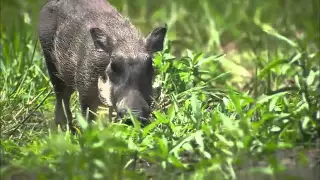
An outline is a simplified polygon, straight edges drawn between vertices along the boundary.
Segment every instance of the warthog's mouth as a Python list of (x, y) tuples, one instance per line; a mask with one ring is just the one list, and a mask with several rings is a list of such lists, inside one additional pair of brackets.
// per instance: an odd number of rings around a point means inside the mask
[(144, 126), (150, 123), (150, 119), (144, 116), (142, 112), (138, 110), (130, 110), (130, 112), (126, 111), (121, 111), (117, 112), (117, 119), (121, 119), (123, 120), (125, 124), (129, 125), (133, 125), (133, 123), (131, 119), (133, 117), (140, 122), (142, 126)]

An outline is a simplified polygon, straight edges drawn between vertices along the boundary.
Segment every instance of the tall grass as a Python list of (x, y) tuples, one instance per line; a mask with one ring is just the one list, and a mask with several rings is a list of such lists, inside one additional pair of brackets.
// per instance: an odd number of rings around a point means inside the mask
[(169, 30), (165, 50), (154, 57), (156, 72), (153, 108), (155, 117), (150, 125), (141, 127), (139, 122), (132, 118), (133, 126), (128, 126), (119, 122), (107, 123), (103, 115), (92, 125), (88, 125), (79, 114), (77, 94), (72, 97), (72, 108), (80, 133), (74, 136), (66, 132), (51, 132), (49, 126), (53, 119), (54, 97), (37, 37), (36, 28), (39, 9), (44, 2), (39, 0), (15, 1), (2, 0), (1, 5), (0, 75), (1, 169), (1, 177), (5, 178), (72, 179), (144, 179), (150, 177), (154, 179), (224, 179), (287, 178), (296, 176), (302, 179), (315, 179), (320, 177), (319, 153), (320, 115), (320, 35), (318, 30), (320, 27), (319, 2), (315, 0), (302, 1), (276, 0), (267, 1), (249, 0), (244, 1), (234, 0), (226, 2), (180, 0), (155, 2), (143, 0), (131, 1), (111, 1), (115, 6), (146, 34), (155, 26), (164, 23), (168, 24)]

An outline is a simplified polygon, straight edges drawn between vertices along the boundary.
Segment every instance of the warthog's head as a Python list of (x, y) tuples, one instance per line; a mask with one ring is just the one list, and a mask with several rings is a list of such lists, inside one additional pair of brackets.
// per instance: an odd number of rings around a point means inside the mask
[(90, 31), (92, 37), (96, 48), (103, 54), (100, 58), (102, 57), (109, 60), (109, 64), (107, 66), (103, 75), (99, 77), (98, 85), (101, 101), (105, 104), (114, 108), (121, 119), (125, 115), (129, 115), (129, 111), (141, 121), (147, 120), (150, 113), (150, 109), (152, 90), (152, 83), (154, 68), (153, 70), (152, 55), (156, 52), (162, 50), (165, 36), (167, 31), (166, 27), (158, 27), (151, 32), (146, 38), (141, 38), (136, 35), (130, 35), (130, 33), (124, 29), (122, 33), (128, 33), (130, 36), (121, 34), (125, 39), (115, 40), (114, 36), (107, 35), (106, 32), (98, 28), (92, 28)]

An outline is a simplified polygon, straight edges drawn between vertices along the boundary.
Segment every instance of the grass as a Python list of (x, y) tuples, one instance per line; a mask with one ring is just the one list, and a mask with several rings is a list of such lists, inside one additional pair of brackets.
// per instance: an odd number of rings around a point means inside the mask
[(150, 177), (154, 179), (231, 179), (282, 178), (315, 179), (320, 176), (319, 158), (320, 116), (320, 68), (319, 1), (312, 0), (308, 3), (287, 1), (231, 1), (227, 3), (207, 1), (200, 3), (189, 0), (164, 1), (157, 3), (145, 0), (129, 1), (111, 1), (115, 6), (145, 33), (158, 24), (167, 23), (169, 28), (165, 50), (154, 57), (154, 65), (157, 71), (154, 83), (154, 120), (149, 126), (141, 127), (138, 121), (132, 119), (134, 126), (128, 126), (118, 122), (108, 122), (104, 108), (100, 110), (100, 118), (92, 125), (88, 125), (79, 114), (79, 108), (77, 94), (72, 97), (72, 111), (80, 131), (79, 135), (73, 136), (67, 132), (50, 132), (50, 125), (53, 120), (53, 114), (55, 98), (48, 78), (43, 56), (38, 42), (35, 29), (41, 1), (13, 1), (3, 0), (1, 4), (0, 80), (1, 84), (0, 106), (1, 146), (1, 177), (8, 179), (12, 177), (32, 179), (142, 179)]

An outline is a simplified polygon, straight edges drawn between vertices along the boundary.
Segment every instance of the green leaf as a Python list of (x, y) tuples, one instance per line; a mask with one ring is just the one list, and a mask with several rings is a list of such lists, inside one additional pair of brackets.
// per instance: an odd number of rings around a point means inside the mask
[(307, 78), (307, 84), (308, 86), (312, 85), (314, 81), (316, 76), (318, 73), (315, 72), (311, 70), (308, 77)]
[(281, 128), (277, 126), (273, 126), (270, 130), (272, 132), (278, 132), (282, 129)]
[(299, 89), (301, 89), (300, 80), (298, 75), (295, 75), (294, 79), (295, 77), (295, 83)]
[(269, 106), (269, 111), (273, 111), (275, 109), (276, 105), (277, 102), (280, 97), (281, 96), (276, 96), (272, 98), (270, 103)]
[(143, 133), (142, 136), (144, 137), (146, 136), (160, 124), (163, 123), (167, 123), (169, 122), (166, 116), (163, 114), (157, 111), (153, 112), (154, 116), (155, 114), (156, 119), (153, 121), (143, 129)]
[(219, 60), (220, 58), (225, 57), (225, 54), (220, 54), (222, 55), (214, 56), (210, 56), (206, 58), (204, 58), (198, 61), (196, 65), (196, 67), (198, 67), (202, 65), (215, 60)]
[(99, 159), (94, 159), (93, 161), (95, 165), (101, 169), (106, 169), (105, 163)]
[(170, 121), (174, 119), (176, 115), (175, 105), (173, 103), (169, 106), (168, 111), (167, 113), (170, 120)]
[(180, 168), (184, 168), (187, 166), (183, 164), (177, 157), (173, 156), (169, 156), (168, 161), (174, 165), (175, 167)]
[(190, 142), (193, 138), (194, 140), (195, 133), (193, 133), (191, 134), (186, 137), (182, 139), (171, 149), (169, 153), (173, 153), (177, 156), (178, 156), (178, 152), (179, 150), (183, 145), (184, 144), (187, 142)]
[(31, 22), (31, 21), (30, 17), (28, 13), (24, 13), (24, 21), (26, 24), (30, 24)]
[(270, 25), (266, 23), (264, 23), (260, 21), (261, 15), (261, 8), (257, 9), (255, 14), (254, 17), (254, 23), (259, 27), (265, 32), (268, 34), (286, 42), (293, 47), (298, 47), (297, 43), (287, 38), (279, 33)]
[(273, 170), (271, 166), (267, 166), (269, 167), (262, 167), (256, 168), (258, 167), (250, 168), (249, 171), (251, 173), (255, 173), (259, 172), (265, 174), (269, 174), (269, 175), (273, 174)]
[(159, 146), (163, 157), (167, 157), (168, 155), (168, 142), (167, 140), (163, 135), (160, 140), (160, 138), (157, 138), (158, 144)]
[(287, 92), (279, 92), (281, 93), (277, 93), (272, 95), (263, 95), (258, 98), (257, 103), (258, 104), (263, 104), (274, 98), (279, 98), (289, 93)]
[(222, 120), (223, 124), (228, 131), (233, 130), (235, 127), (232, 120), (227, 116), (225, 114), (221, 113), (219, 113), (219, 115)]
[(231, 141), (227, 140), (224, 136), (219, 134), (216, 132), (215, 131), (215, 135), (221, 142), (230, 147), (233, 147), (234, 145), (235, 144)]
[(287, 60), (285, 59), (278, 59), (280, 60), (276, 60), (271, 62), (267, 65), (268, 66), (262, 69), (262, 70), (258, 75), (259, 78), (261, 78), (265, 76), (271, 69), (277, 67), (278, 65), (287, 63)]
[(193, 65), (195, 65), (199, 62), (203, 55), (202, 51), (201, 53), (199, 53), (195, 54), (192, 60)]
[(201, 120), (201, 104), (196, 95), (194, 94), (192, 94), (191, 100), (191, 104), (192, 110), (194, 114), (197, 121), (194, 123), (196, 123)]
[(191, 143), (186, 143), (184, 144), (183, 144), (182, 148), (186, 150), (191, 152), (192, 150), (193, 152), (193, 149), (191, 145), (189, 144)]
[(78, 112), (76, 117), (78, 118), (76, 118), (79, 123), (80, 127), (83, 129), (87, 129), (88, 127), (88, 122), (83, 118), (82, 114), (79, 113)]
[(199, 146), (199, 148), (202, 152), (204, 149), (204, 143), (203, 132), (201, 131), (197, 131), (195, 134), (195, 140)]

